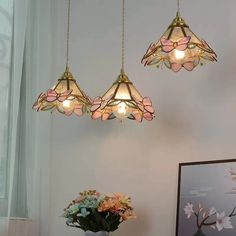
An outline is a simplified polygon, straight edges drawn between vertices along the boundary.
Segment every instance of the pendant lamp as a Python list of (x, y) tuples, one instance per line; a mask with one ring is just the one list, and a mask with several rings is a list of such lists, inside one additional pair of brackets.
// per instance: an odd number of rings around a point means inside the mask
[(122, 64), (120, 73), (117, 79), (104, 95), (101, 98), (100, 96), (95, 98), (92, 104), (91, 111), (91, 116), (93, 120), (100, 119), (104, 121), (116, 118), (122, 121), (127, 118), (133, 120), (140, 122), (144, 119), (150, 121), (154, 118), (154, 110), (151, 100), (147, 97), (143, 97), (133, 84), (125, 73), (124, 67), (125, 43), (125, 0), (122, 0)]
[(155, 66), (158, 68), (163, 66), (163, 64), (169, 69), (175, 72), (179, 71), (183, 68), (188, 71), (192, 71), (196, 67), (199, 65), (203, 65), (207, 60), (212, 62), (217, 61), (217, 56), (213, 49), (208, 45), (206, 41), (197, 37), (191, 30), (180, 14), (180, 0), (177, 0), (177, 14), (170, 25), (166, 31), (162, 36), (159, 41), (150, 45), (147, 51), (142, 60), (143, 66)]
[(69, 50), (70, 28), (70, 20), (71, 0), (68, 0), (68, 12), (67, 33), (67, 37), (66, 60), (66, 67), (65, 71), (61, 77), (55, 85), (44, 93), (41, 93), (32, 108), (37, 111), (52, 111), (50, 112), (56, 111), (67, 116), (74, 114), (81, 117), (85, 113), (89, 112), (89, 110), (91, 103), (89, 98), (80, 88), (69, 69)]

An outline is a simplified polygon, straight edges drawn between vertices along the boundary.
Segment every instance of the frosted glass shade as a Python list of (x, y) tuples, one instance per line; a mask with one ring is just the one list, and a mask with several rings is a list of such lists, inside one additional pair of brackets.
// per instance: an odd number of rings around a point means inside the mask
[(62, 76), (58, 81), (57, 84), (50, 89), (45, 93), (41, 93), (38, 98), (33, 107), (36, 111), (57, 111), (62, 114), (69, 116), (74, 113), (78, 116), (82, 116), (84, 113), (88, 112), (91, 105), (91, 102), (89, 98), (80, 88), (76, 82), (68, 68), (67, 67)]
[(143, 118), (150, 121), (154, 118), (154, 108), (152, 107), (152, 103), (150, 99), (146, 97), (143, 98), (136, 88), (134, 86), (127, 76), (122, 71), (118, 78), (108, 91), (101, 97), (96, 97), (92, 103), (91, 112), (92, 119), (98, 119), (100, 118), (105, 121), (106, 120), (118, 118), (118, 119), (122, 120), (126, 118), (138, 121), (138, 122), (142, 122)]
[(217, 61), (217, 56), (215, 53), (205, 41), (198, 38), (191, 30), (184, 20), (180, 16), (178, 12), (177, 15), (159, 41), (150, 45), (146, 53), (142, 59), (142, 63), (146, 66), (155, 66), (158, 68), (164, 65), (175, 72), (177, 72), (184, 68), (189, 71), (192, 71), (195, 67), (199, 65), (203, 65), (207, 61)]

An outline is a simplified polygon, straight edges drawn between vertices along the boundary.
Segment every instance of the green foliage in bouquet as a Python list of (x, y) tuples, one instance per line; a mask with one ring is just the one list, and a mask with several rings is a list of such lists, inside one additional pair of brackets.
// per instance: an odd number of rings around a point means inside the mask
[(72, 201), (66, 209), (65, 207), (63, 216), (67, 219), (66, 224), (69, 226), (79, 228), (85, 231), (90, 231), (94, 232), (103, 231), (112, 232), (118, 229), (119, 225), (123, 222), (131, 218), (135, 218), (131, 204), (131, 199), (123, 194), (117, 193), (110, 195), (102, 195), (94, 190), (81, 192), (79, 197)]

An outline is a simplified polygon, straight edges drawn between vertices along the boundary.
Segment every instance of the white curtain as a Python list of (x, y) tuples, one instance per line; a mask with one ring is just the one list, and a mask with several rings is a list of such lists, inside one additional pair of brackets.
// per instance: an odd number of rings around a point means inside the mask
[(0, 216), (2, 217), (7, 215), (7, 204), (8, 206), (7, 195), (8, 190), (7, 181), (8, 181), (7, 177), (8, 171), (7, 172), (8, 160), (8, 128), (9, 106), (10, 78), (11, 66), (11, 51), (12, 39), (13, 17), (13, 4), (12, 0), (2, 0), (0, 3), (0, 23), (1, 21), (0, 28)]
[(5, 212), (0, 206), (0, 236), (45, 236), (49, 235), (49, 229), (48, 224), (50, 197), (49, 199), (50, 177), (50, 121), (50, 114), (37, 114), (31, 109), (32, 105), (40, 91), (44, 90), (50, 86), (51, 72), (52, 19), (52, 12), (51, 0), (12, 0), (13, 5), (12, 26), (11, 61), (10, 65), (9, 82), (8, 121), (7, 126), (9, 131), (5, 138), (5, 142), (8, 149), (6, 157), (8, 165), (5, 168), (7, 179), (4, 183), (6, 184), (6, 193), (4, 197), (6, 203)]

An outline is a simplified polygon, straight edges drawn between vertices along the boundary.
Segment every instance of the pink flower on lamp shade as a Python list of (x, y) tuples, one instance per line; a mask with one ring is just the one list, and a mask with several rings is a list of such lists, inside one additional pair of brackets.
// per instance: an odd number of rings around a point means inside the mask
[(134, 99), (136, 102), (138, 106), (139, 110), (133, 110), (132, 114), (137, 122), (142, 122), (143, 118), (147, 120), (147, 121), (151, 121), (154, 117), (155, 110), (154, 109), (152, 105), (152, 103), (149, 97), (144, 97), (141, 101), (134, 97)]
[[(128, 118), (136, 120), (138, 122), (142, 122), (144, 118), (145, 120), (149, 121), (153, 120), (155, 111), (152, 105), (150, 98), (146, 97), (145, 97), (141, 100), (137, 99), (134, 95), (132, 98), (133, 98), (134, 102), (124, 102), (131, 111), (130, 114)], [(92, 115), (92, 119), (97, 120), (95, 119), (100, 119), (103, 121), (114, 118), (113, 111), (114, 106), (113, 103), (113, 99), (112, 101), (113, 93), (112, 95), (105, 99), (98, 97), (95, 98), (92, 104), (91, 111)], [(136, 104), (133, 103), (135, 102)]]
[(185, 37), (176, 42), (174, 42), (171, 40), (169, 40), (163, 37), (163, 39), (162, 37), (160, 41), (161, 43), (163, 52), (168, 53), (176, 49), (176, 50), (183, 51), (187, 49), (189, 41), (191, 40), (191, 36), (186, 36), (188, 37)]
[(92, 115), (92, 119), (96, 120), (97, 119), (101, 118), (102, 121), (109, 119), (109, 118), (112, 113), (112, 109), (108, 107), (106, 107), (108, 103), (111, 99), (113, 95), (113, 93), (111, 97), (110, 95), (107, 99), (102, 99), (102, 97), (97, 97), (93, 100), (91, 109)]

